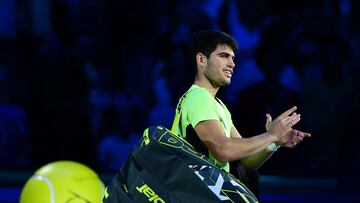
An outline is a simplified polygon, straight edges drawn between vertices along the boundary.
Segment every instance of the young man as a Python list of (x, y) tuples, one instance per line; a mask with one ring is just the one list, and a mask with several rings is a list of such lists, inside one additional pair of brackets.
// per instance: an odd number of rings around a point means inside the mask
[(238, 48), (237, 42), (234, 38), (223, 32), (208, 30), (194, 33), (189, 47), (190, 56), (196, 71), (194, 83), (187, 92), (183, 95), (178, 104), (177, 109), (177, 113), (171, 130), (184, 138), (200, 152), (206, 155), (225, 171), (230, 172), (230, 167), (229, 162), (239, 160), (246, 171), (251, 171), (255, 170), (265, 162), (279, 146), (290, 147), (294, 147), (306, 137), (310, 137), (310, 134), (301, 132), (291, 128), (300, 121), (300, 114), (295, 113), (296, 107), (294, 106), (280, 115), (274, 121), (268, 113), (265, 125), (266, 129), (265, 133), (248, 138), (242, 138), (232, 121), (230, 113), (222, 101), (216, 97), (216, 95), (220, 87), (230, 84), (235, 65), (234, 60), (235, 55), (234, 51)]

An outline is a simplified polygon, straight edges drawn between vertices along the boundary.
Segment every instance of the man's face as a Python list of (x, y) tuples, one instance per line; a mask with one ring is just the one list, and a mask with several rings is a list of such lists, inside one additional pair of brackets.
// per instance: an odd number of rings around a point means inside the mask
[(224, 86), (230, 84), (232, 75), (233, 74), (233, 70), (235, 66), (234, 59), (235, 56), (233, 50), (227, 45), (218, 45), (215, 51), (211, 53), (210, 57), (207, 60), (207, 64), (204, 70), (204, 74), (205, 76), (210, 82), (214, 87), (219, 87)]

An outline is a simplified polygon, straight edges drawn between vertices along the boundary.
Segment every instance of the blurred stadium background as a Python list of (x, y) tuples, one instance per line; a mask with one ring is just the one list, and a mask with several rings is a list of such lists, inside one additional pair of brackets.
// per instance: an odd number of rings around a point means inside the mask
[(85, 164), (95, 170), (105, 183), (109, 182), (147, 126), (160, 124), (170, 128), (177, 99), (191, 84), (193, 74), (186, 57), (186, 44), (192, 31), (203, 29), (215, 29), (222, 30), (232, 35), (238, 40), (240, 48), (236, 54), (236, 67), (231, 85), (221, 90), (219, 97), (230, 107), (234, 122), (244, 137), (264, 132), (265, 114), (277, 115), (292, 105), (297, 105), (303, 119), (297, 128), (312, 134), (312, 138), (306, 140), (295, 149), (281, 149), (259, 170), (261, 202), (360, 202), (358, 189), (359, 175), (358, 151), (359, 135), (358, 127), (360, 74), (360, 2), (353, 0), (297, 0), (291, 1), (269, 0), (136, 0), (0, 0), (0, 202), (17, 202), (23, 185), (36, 169), (50, 162), (60, 160), (74, 160)]

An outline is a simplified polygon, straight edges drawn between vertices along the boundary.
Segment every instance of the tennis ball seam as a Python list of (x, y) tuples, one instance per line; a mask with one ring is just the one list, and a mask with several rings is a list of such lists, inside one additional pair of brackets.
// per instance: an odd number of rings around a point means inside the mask
[(46, 177), (42, 175), (34, 175), (33, 179), (34, 178), (37, 178), (44, 181), (48, 186), (50, 191), (51, 197), (50, 195), (51, 200), (50, 198), (50, 203), (55, 203), (55, 192), (52, 182)]

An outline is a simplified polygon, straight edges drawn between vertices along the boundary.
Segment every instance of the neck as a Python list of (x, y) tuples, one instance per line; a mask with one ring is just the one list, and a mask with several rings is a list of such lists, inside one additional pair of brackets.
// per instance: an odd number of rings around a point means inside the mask
[(219, 89), (219, 87), (218, 86), (214, 86), (210, 81), (207, 81), (196, 79), (194, 80), (194, 84), (206, 89), (215, 97), (216, 94)]

